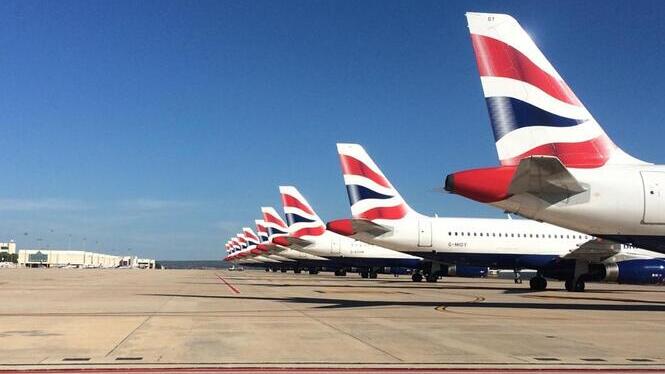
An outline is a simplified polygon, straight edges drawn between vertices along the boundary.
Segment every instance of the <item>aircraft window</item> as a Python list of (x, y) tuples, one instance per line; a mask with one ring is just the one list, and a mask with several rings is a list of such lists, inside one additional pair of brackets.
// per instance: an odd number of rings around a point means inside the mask
[(529, 237), (532, 238), (533, 238), (533, 234), (529, 234)]
[(481, 238), (483, 235), (483, 233), (480, 233)]
[(511, 234), (511, 237), (514, 237), (514, 234)]
[(570, 235), (567, 235), (568, 240), (570, 237)]
[(474, 231), (473, 236), (477, 236), (477, 232), (476, 234)]
[(460, 235), (463, 236), (464, 236), (464, 232), (461, 232)]
[(539, 238), (539, 234), (536, 234), (536, 238)]
[(492, 237), (496, 237), (496, 233), (492, 233)]
[(469, 232), (467, 232), (467, 236), (471, 236), (471, 233)]
[(450, 232), (447, 233), (449, 234), (447, 235), (452, 236), (452, 233)]
[(458, 232), (453, 233), (455, 234), (456, 237), (458, 234)]
[(518, 238), (521, 237), (521, 234), (518, 233), (517, 236)]

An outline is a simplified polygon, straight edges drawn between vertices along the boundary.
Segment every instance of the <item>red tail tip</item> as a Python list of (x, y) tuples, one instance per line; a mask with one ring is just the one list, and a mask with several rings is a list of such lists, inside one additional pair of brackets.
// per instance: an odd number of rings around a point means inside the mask
[(286, 237), (280, 236), (281, 237), (276, 237), (272, 239), (272, 242), (277, 245), (288, 247), (290, 245), (289, 241)]
[(350, 236), (355, 234), (355, 230), (353, 228), (352, 221), (349, 219), (341, 219), (328, 222), (326, 226), (327, 229), (338, 234), (346, 236)]
[(473, 200), (485, 203), (495, 202), (507, 199), (511, 196), (508, 191), (511, 182), (516, 169), (514, 166), (499, 167), (476, 169), (462, 171), (451, 174), (446, 177), (445, 186), (446, 191), (467, 197)]

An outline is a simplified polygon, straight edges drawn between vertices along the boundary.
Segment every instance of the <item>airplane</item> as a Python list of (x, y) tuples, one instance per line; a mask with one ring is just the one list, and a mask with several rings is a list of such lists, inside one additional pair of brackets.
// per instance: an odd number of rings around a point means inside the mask
[[(327, 230), (324, 223), (300, 192), (294, 186), (280, 186), (279, 189), (288, 226), (288, 236), (282, 236), (273, 239), (273, 243), (326, 258), (345, 267), (355, 267), (361, 269), (360, 273), (363, 278), (377, 278), (377, 273), (380, 268), (389, 267), (401, 267), (415, 269), (422, 267), (422, 258), (365, 243)], [(335, 275), (344, 275), (347, 271), (343, 268), (337, 271)]]
[(626, 153), (613, 142), (539, 49), (527, 33), (513, 17), (505, 14), (467, 13), (466, 15), (484, 94), (494, 135), (500, 166), (460, 171), (447, 175), (444, 190), (535, 220), (546, 222), (628, 245), (665, 253), (665, 166), (644, 162)]
[[(420, 214), (410, 207), (363, 148), (357, 144), (338, 144), (337, 146), (353, 218), (333, 221), (327, 224), (328, 230), (387, 248), (407, 253), (433, 261), (433, 266), (438, 266), (442, 263), (453, 263), (507, 269), (534, 269), (539, 272), (530, 281), (530, 289), (543, 291), (547, 286), (547, 278), (564, 280), (567, 291), (584, 291), (586, 281), (604, 280), (625, 283), (662, 283), (665, 279), (665, 260), (658, 258), (661, 254), (636, 248), (627, 248), (615, 242), (600, 240), (586, 234), (531, 220), (445, 217), (431, 217)], [(436, 267), (430, 274), (436, 274)]]
[(250, 227), (242, 227), (244, 238), (247, 244), (246, 253), (248, 253), (247, 257), (252, 259), (257, 260), (263, 263), (267, 266), (280, 264), (280, 261), (269, 257), (264, 255), (262, 250), (258, 249), (257, 247), (259, 243), (259, 239)]
[(273, 243), (274, 238), (288, 235), (288, 227), (273, 207), (261, 207), (262, 216), (267, 235), (267, 239), (258, 245), (259, 248), (266, 249), (272, 253), (277, 253), (281, 256), (296, 261), (296, 265), (294, 268), (294, 273), (300, 273), (303, 269), (307, 269), (309, 273), (313, 275), (318, 273), (321, 269), (326, 268), (333, 267), (333, 264), (328, 259), (278, 245)]
[(248, 265), (258, 265), (263, 264), (267, 261), (262, 258), (251, 255), (251, 249), (247, 240), (245, 237), (244, 233), (238, 233), (234, 239), (239, 244), (239, 249), (236, 254), (236, 257), (239, 259), (241, 263)]
[(286, 270), (294, 267), (296, 261), (287, 257), (282, 256), (273, 252), (271, 254), (270, 248), (263, 245), (267, 242), (269, 237), (265, 225), (265, 220), (255, 220), (256, 232), (258, 239), (257, 249), (262, 252), (263, 252), (266, 257), (282, 262), (284, 264), (279, 268)]

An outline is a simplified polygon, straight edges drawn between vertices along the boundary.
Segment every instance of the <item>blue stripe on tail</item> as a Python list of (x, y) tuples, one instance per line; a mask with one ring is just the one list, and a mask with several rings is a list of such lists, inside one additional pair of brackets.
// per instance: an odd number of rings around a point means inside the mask
[(586, 120), (579, 120), (557, 115), (525, 102), (514, 98), (506, 97), (487, 97), (486, 101), (493, 130), (495, 139), (497, 141), (507, 134), (519, 128), (534, 126), (569, 127), (583, 123)]

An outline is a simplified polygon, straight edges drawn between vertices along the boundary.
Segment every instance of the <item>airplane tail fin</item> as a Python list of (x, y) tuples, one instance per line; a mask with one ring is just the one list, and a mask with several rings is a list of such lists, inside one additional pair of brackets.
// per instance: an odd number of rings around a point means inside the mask
[(243, 233), (246, 240), (248, 244), (248, 246), (255, 246), (259, 244), (259, 239), (258, 237), (251, 228), (247, 227), (243, 227)]
[(236, 237), (236, 240), (240, 247), (240, 250), (246, 249), (248, 245), (244, 235), (243, 233), (238, 233)]
[(467, 13), (466, 16), (498, 153), (501, 164), (505, 166), (517, 165), (521, 159), (531, 156), (557, 156), (565, 166), (577, 168), (596, 168), (608, 163), (626, 164), (643, 163), (624, 152), (616, 146), (539, 49), (528, 34), (513, 17), (505, 14)]
[(298, 237), (307, 236), (317, 236), (321, 235), (326, 231), (325, 224), (298, 190), (292, 186), (280, 186), (279, 188), (282, 199), (283, 206), (289, 228), (289, 232), (290, 236)]
[(255, 224), (257, 232), (257, 235), (259, 239), (259, 244), (264, 243), (268, 241), (268, 235), (264, 220), (255, 220)]
[(273, 207), (261, 207), (264, 222), (267, 232), (269, 242), (276, 237), (288, 235), (288, 227), (281, 217)]
[(355, 144), (345, 144), (339, 143), (337, 147), (352, 214), (354, 218), (372, 220), (399, 220), (410, 214), (415, 214), (396, 189), (389, 181), (361, 145)]

